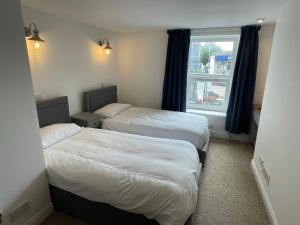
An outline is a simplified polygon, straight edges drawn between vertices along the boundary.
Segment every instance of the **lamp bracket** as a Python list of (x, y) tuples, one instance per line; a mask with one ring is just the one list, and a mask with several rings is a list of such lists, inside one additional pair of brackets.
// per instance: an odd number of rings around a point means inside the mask
[(28, 27), (24, 27), (25, 35), (27, 37), (31, 36), (31, 31)]
[(104, 39), (101, 41), (102, 40), (98, 41), (98, 45), (101, 47), (105, 44), (109, 43), (108, 42), (108, 39), (104, 38), (106, 39)]
[[(39, 32), (38, 31), (35, 23), (30, 23), (29, 27), (24, 27), (25, 35), (27, 37), (31, 36), (32, 32), (31, 31), (32, 31), (35, 33)], [(34, 28), (33, 30), (32, 29), (32, 25)]]

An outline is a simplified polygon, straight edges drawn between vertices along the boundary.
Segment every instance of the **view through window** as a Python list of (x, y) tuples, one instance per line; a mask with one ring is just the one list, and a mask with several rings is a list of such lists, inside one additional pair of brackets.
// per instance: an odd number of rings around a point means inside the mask
[(227, 109), (231, 85), (239, 39), (239, 35), (225, 36), (192, 36), (191, 40), (189, 60), (188, 78), (187, 97), (187, 109), (198, 109), (225, 112)]

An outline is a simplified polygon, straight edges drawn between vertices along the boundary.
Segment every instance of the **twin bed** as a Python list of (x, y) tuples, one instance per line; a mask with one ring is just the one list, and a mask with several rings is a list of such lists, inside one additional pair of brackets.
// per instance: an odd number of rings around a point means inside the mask
[[(209, 136), (208, 119), (202, 116), (185, 113), (153, 109), (148, 108), (134, 107), (129, 105), (113, 115), (106, 117), (102, 117), (102, 129), (112, 130), (127, 133), (155, 137), (187, 141), (193, 144), (197, 149), (201, 162), (204, 163), (205, 161), (209, 143)], [(105, 88), (89, 91), (84, 93), (84, 101), (85, 111), (95, 113), (103, 108), (106, 108), (112, 106), (117, 103), (117, 86), (113, 86)]]
[[(185, 141), (165, 139), (117, 132), (108, 130), (88, 128), (80, 128), (70, 122), (69, 110), (67, 96), (43, 102), (37, 104), (37, 108), (47, 171), (49, 179), (51, 198), (56, 209), (95, 224), (111, 224), (176, 225), (191, 224), (192, 214), (196, 208), (199, 176), (200, 178), (201, 166), (196, 149), (193, 144)], [(117, 99), (101, 95), (102, 104), (106, 105)]]

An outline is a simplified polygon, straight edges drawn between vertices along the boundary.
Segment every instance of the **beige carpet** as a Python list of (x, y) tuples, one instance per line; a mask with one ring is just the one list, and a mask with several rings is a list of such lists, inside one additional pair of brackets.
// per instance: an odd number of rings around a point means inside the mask
[[(198, 206), (194, 218), (194, 225), (268, 225), (270, 224), (262, 201), (250, 168), (250, 163), (253, 153), (253, 148), (246, 144), (236, 143), (218, 140), (211, 141), (206, 167), (203, 169), (200, 186)], [(41, 225), (86, 225), (88, 224), (60, 213), (55, 212)]]
[(203, 171), (200, 186), (200, 191), (198, 196), (199, 202), (194, 219), (195, 225), (270, 225), (269, 221), (259, 192), (253, 175), (250, 167), (250, 163), (253, 155), (253, 148), (243, 143), (235, 143), (219, 140), (215, 140), (211, 142), (208, 156), (207, 163)]

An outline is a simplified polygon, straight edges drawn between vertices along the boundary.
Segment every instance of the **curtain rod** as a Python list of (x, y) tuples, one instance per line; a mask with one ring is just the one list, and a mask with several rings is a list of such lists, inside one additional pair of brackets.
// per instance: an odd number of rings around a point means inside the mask
[[(207, 28), (199, 28), (191, 29), (191, 32), (208, 33), (221, 32), (240, 32), (242, 27), (244, 26), (233, 26), (231, 27), (223, 27)], [(261, 25), (257, 24), (252, 24), (254, 25), (248, 25), (251, 26), (257, 26), (258, 30), (262, 29), (261, 28)], [(247, 26), (246, 24), (245, 26)]]
[(221, 30), (237, 30), (241, 29), (242, 26), (233, 26), (231, 27), (219, 27), (203, 28), (198, 28), (190, 29), (193, 31), (206, 31)]
[(209, 35), (220, 34), (240, 34), (241, 30), (241, 27), (220, 27), (218, 28), (207, 28), (191, 29), (191, 31), (192, 35), (203, 34)]

